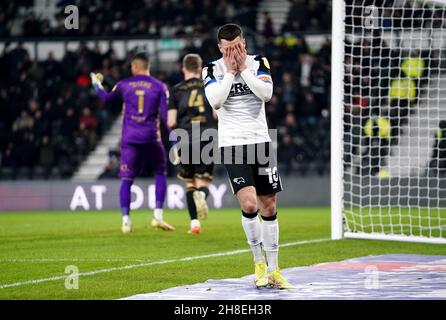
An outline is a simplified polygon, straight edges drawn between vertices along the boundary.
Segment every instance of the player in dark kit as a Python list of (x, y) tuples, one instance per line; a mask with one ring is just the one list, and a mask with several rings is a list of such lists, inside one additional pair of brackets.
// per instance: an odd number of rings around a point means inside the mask
[(175, 229), (163, 220), (163, 209), (167, 186), (167, 161), (164, 147), (161, 141), (160, 120), (166, 124), (167, 117), (168, 90), (165, 84), (151, 76), (149, 72), (150, 65), (147, 55), (139, 52), (131, 61), (131, 70), (133, 77), (121, 81), (107, 94), (102, 85), (103, 76), (99, 74), (91, 74), (92, 83), (100, 98), (106, 102), (116, 99), (120, 99), (124, 102), (121, 144), (121, 157), (120, 176), (122, 180), (120, 191), (120, 202), (123, 220), (122, 231), (127, 234), (132, 231), (130, 216), (131, 187), (135, 178), (144, 166), (152, 169), (155, 175), (156, 185), (156, 206), (151, 226), (171, 232)]
[(201, 133), (207, 129), (216, 129), (215, 115), (205, 96), (203, 83), (201, 79), (202, 65), (202, 60), (198, 54), (189, 54), (184, 57), (182, 70), (186, 80), (173, 87), (170, 99), (168, 118), (168, 124), (169, 128), (183, 129), (185, 134), (187, 131), (187, 138), (179, 142), (180, 170), (178, 177), (186, 182), (187, 190), (186, 199), (191, 221), (190, 233), (195, 235), (201, 233), (201, 225), (198, 218), (203, 219), (207, 218), (208, 208), (206, 201), (209, 194), (209, 185), (212, 180), (213, 166), (213, 162), (211, 158), (205, 159), (201, 158), (202, 148), (210, 142), (200, 142)]

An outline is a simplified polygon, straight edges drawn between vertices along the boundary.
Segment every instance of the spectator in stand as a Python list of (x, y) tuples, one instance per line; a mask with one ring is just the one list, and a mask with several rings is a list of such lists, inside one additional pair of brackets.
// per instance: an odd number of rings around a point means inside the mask
[(321, 111), (315, 100), (314, 95), (309, 88), (303, 89), (302, 98), (300, 101), (299, 108), (297, 109), (298, 117), (301, 121), (307, 124), (314, 125), (316, 124), (317, 120), (320, 116)]
[(262, 14), (263, 22), (262, 35), (267, 39), (274, 37), (275, 33), (274, 32), (272, 19), (271, 18), (269, 12), (265, 11)]
[(295, 86), (295, 82), (292, 77), (291, 73), (287, 72), (283, 72), (280, 90), (281, 103), (284, 105), (290, 104), (294, 105), (295, 101), (295, 97), (297, 93), (298, 94), (297, 90), (297, 86)]
[(119, 168), (119, 162), (116, 161), (112, 159), (110, 159), (104, 171), (99, 177), (98, 179), (100, 180), (109, 179), (114, 179), (118, 178)]
[(427, 170), (427, 175), (431, 176), (432, 175), (438, 175), (444, 177), (446, 173), (446, 120), (440, 120), (439, 128), (435, 134), (435, 138), (434, 147), (432, 153), (432, 157)]
[(385, 164), (385, 158), (389, 153), (389, 147), (391, 135), (391, 123), (387, 118), (373, 115), (366, 122), (364, 126), (364, 136), (366, 141), (363, 145), (368, 148), (362, 159), (362, 175), (379, 175), (382, 177), (387, 177), (386, 171), (382, 171)]
[(96, 130), (98, 126), (98, 119), (94, 116), (93, 116), (90, 108), (89, 107), (85, 107), (82, 112), (82, 116), (80, 118), (79, 126), (81, 134), (81, 135), (85, 137), (87, 142), (88, 142), (88, 146), (90, 150), (93, 150), (97, 139)]
[(293, 168), (293, 164), (296, 158), (297, 152), (297, 148), (296, 144), (292, 140), (292, 138), (290, 134), (283, 135), (278, 148), (278, 161), (282, 166), (281, 172), (282, 172), (286, 175), (291, 175)]
[(41, 145), (39, 149), (39, 162), (42, 166), (44, 171), (43, 176), (44, 174), (44, 179), (49, 179), (54, 164), (55, 158), (54, 151), (54, 147), (51, 145), (49, 136), (43, 136)]

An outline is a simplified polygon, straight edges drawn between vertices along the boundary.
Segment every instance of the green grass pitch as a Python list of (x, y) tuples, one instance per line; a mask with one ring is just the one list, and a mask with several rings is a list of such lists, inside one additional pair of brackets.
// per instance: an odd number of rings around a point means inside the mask
[[(208, 280), (246, 276), (254, 271), (250, 252), (188, 261), (174, 262), (178, 259), (225, 252), (248, 248), (241, 226), (239, 211), (234, 209), (211, 210), (208, 220), (203, 222), (203, 233), (199, 236), (187, 235), (189, 223), (187, 211), (166, 211), (165, 219), (177, 227), (177, 231), (170, 233), (148, 228), (150, 213), (141, 211), (133, 213), (134, 234), (123, 235), (120, 231), (120, 214), (116, 212), (96, 212), (80, 213), (58, 212), (0, 213), (0, 299), (116, 299), (140, 293), (154, 292), (175, 286), (191, 284)], [(362, 256), (395, 253), (446, 254), (444, 245), (436, 245), (347, 239), (339, 241), (326, 241), (285, 247), (280, 250), (280, 263), (282, 268), (301, 266)], [(330, 239), (330, 219), (329, 208), (282, 208), (279, 213), (281, 244), (314, 239)], [(64, 272), (67, 265), (75, 265), (81, 273), (94, 273), (79, 276), (79, 287), (76, 291), (65, 289)], [(31, 282), (40, 279), (51, 279), (43, 282)], [(140, 264), (144, 266), (122, 268)], [(174, 260), (159, 264), (163, 260)]]

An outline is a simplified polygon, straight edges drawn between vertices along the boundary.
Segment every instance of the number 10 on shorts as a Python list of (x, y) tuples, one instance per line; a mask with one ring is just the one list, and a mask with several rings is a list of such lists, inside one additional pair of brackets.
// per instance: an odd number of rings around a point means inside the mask
[(274, 168), (266, 168), (265, 171), (267, 174), (269, 179), (269, 183), (273, 186), (274, 189), (278, 187), (278, 183), (279, 179), (277, 167), (272, 167)]

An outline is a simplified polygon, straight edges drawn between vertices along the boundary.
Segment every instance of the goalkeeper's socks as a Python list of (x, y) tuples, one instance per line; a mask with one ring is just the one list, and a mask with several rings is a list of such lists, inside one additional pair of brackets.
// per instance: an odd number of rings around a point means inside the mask
[(122, 223), (125, 225), (131, 225), (131, 221), (129, 215), (123, 215), (122, 218)]
[(164, 175), (156, 175), (155, 178), (155, 188), (156, 208), (161, 210), (164, 206), (165, 198), (166, 198), (167, 184), (167, 177)]
[(204, 193), (205, 197), (205, 199), (207, 199), (209, 195), (209, 191), (208, 187), (200, 187), (198, 190), (203, 193)]
[(131, 191), (131, 187), (134, 181), (130, 180), (123, 179), (121, 182), (120, 193), (120, 202), (121, 212), (123, 217), (128, 216), (129, 216), (130, 212)]
[(159, 220), (157, 221), (162, 221), (163, 219), (163, 209), (156, 208), (155, 210), (154, 208), (154, 219)]
[(263, 262), (264, 260), (262, 252), (262, 238), (261, 225), (260, 221), (258, 217), (258, 210), (254, 213), (246, 213), (242, 211), (242, 225), (246, 235), (247, 239), (252, 251), (255, 264), (256, 263)]
[(193, 187), (187, 189), (186, 197), (187, 205), (189, 213), (191, 220), (197, 220), (197, 210), (195, 202), (193, 196), (193, 194), (197, 189)]
[(264, 248), (265, 253), (268, 266), (268, 271), (271, 272), (275, 271), (279, 268), (278, 263), (279, 239), (279, 227), (277, 217), (277, 212), (274, 216), (270, 217), (262, 217), (263, 222), (262, 225), (263, 242)]

